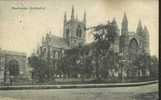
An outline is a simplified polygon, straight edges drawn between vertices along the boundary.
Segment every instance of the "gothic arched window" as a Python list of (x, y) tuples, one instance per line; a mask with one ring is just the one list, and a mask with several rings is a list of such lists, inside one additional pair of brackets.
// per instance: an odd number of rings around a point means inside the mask
[(69, 36), (69, 29), (66, 29), (66, 38), (70, 37)]
[(77, 36), (80, 37), (81, 37), (82, 32), (80, 24), (77, 29)]

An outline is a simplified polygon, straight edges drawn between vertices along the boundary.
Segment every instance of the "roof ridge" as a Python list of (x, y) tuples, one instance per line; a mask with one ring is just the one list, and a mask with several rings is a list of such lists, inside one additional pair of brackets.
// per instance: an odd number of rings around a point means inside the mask
[(64, 38), (63, 37), (52, 34), (52, 37), (60, 38)]

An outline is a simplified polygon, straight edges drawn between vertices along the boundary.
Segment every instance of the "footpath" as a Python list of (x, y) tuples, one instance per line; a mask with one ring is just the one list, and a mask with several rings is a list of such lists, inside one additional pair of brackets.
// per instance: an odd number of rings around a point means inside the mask
[(35, 89), (67, 89), (82, 88), (101, 88), (116, 87), (130, 87), (141, 86), (146, 85), (159, 83), (158, 80), (154, 80), (156, 81), (139, 82), (133, 83), (112, 83), (96, 84), (78, 84), (62, 85), (29, 85), (13, 86), (0, 86), (0, 90), (20, 90)]

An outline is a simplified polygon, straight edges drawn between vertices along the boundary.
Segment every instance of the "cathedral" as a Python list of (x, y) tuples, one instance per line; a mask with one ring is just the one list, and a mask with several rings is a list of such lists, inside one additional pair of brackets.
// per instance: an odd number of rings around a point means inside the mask
[[(67, 19), (67, 15), (65, 12), (64, 16), (63, 35), (63, 37), (60, 37), (52, 35), (50, 31), (48, 34), (47, 32), (46, 37), (43, 37), (41, 46), (38, 48), (37, 53), (39, 56), (49, 61), (52, 59), (54, 62), (55, 69), (57, 69), (58, 63), (63, 57), (64, 55), (65, 50), (76, 48), (86, 45), (86, 39), (85, 41), (86, 33), (86, 28), (87, 30), (86, 24), (87, 22), (86, 17), (86, 13), (84, 13), (82, 21), (78, 20), (77, 15), (75, 18), (75, 14), (74, 7), (72, 7), (71, 16), (71, 17), (68, 21)], [(124, 60), (128, 61), (135, 60), (137, 56), (137, 55), (146, 54), (150, 54), (149, 47), (149, 34), (146, 26), (143, 27), (141, 22), (140, 20), (137, 26), (136, 32), (130, 32), (128, 29), (128, 20), (126, 14), (124, 14), (121, 25), (121, 31), (119, 32), (120, 34), (117, 40), (113, 45), (113, 50), (122, 56)], [(146, 71), (148, 76), (149, 71), (147, 70)], [(141, 75), (142, 72), (137, 72)]]
[(57, 59), (61, 59), (61, 58), (63, 55), (65, 50), (82, 46), (85, 44), (85, 40), (86, 24), (86, 14), (84, 11), (83, 20), (81, 21), (80, 22), (76, 16), (75, 18), (74, 7), (72, 7), (71, 17), (70, 20), (67, 20), (67, 15), (66, 13), (64, 14), (63, 37), (59, 37), (51, 34), (50, 32), (45, 35), (47, 36), (42, 39), (42, 44), (38, 50), (38, 54), (44, 57), (47, 57)]

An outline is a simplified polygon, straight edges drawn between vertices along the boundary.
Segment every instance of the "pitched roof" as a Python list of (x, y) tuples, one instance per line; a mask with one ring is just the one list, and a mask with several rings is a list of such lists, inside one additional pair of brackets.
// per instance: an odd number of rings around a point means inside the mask
[(49, 45), (51, 45), (53, 47), (59, 48), (68, 49), (69, 48), (67, 42), (64, 38), (53, 35), (52, 34), (51, 39), (49, 43)]
[(19, 52), (7, 50), (0, 50), (0, 55), (9, 55), (22, 56), (26, 56), (26, 53), (22, 52)]

